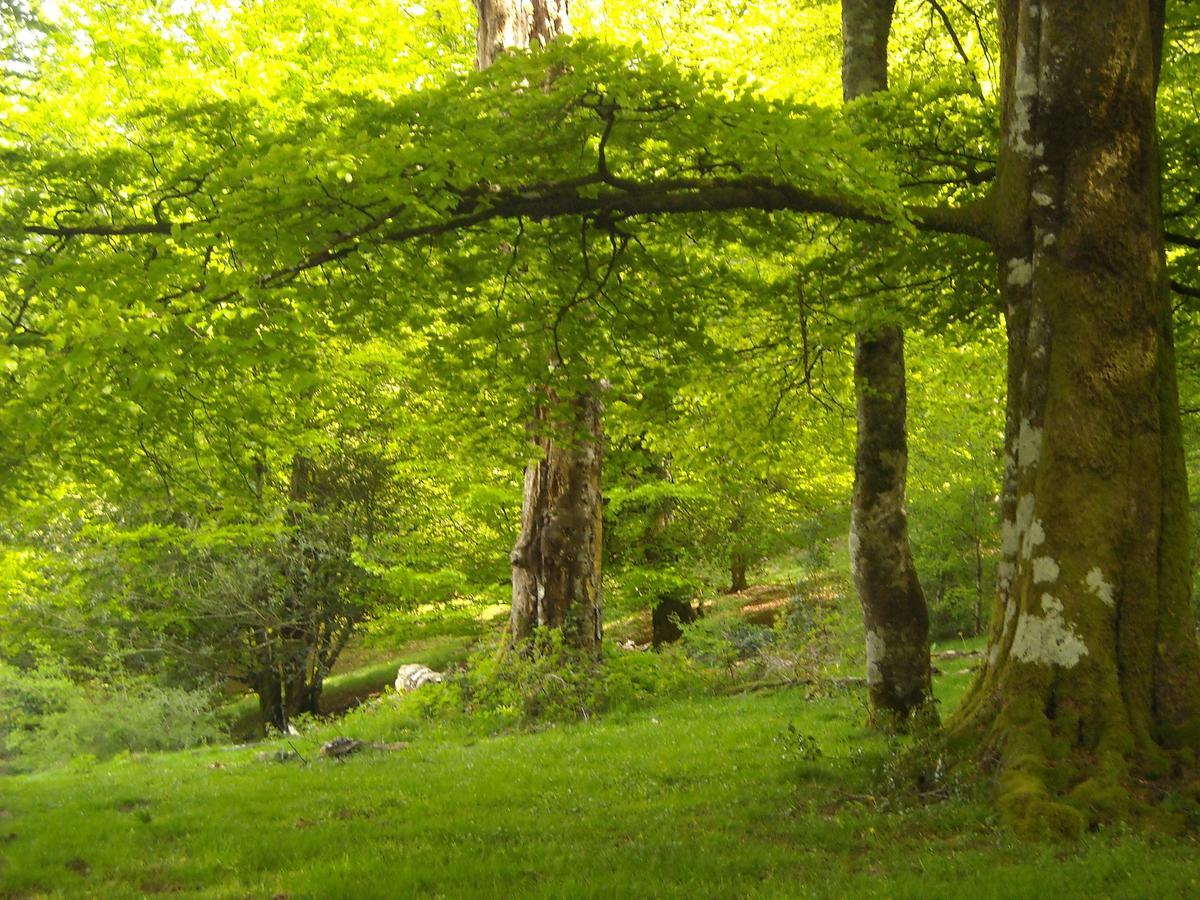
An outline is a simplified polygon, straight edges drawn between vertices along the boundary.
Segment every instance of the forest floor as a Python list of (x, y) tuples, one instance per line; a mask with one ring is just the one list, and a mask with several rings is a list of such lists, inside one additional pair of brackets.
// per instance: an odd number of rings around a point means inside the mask
[[(307, 761), (263, 762), (262, 749), (289, 749), (286, 742), (131, 756), (89, 766), (0, 779), (0, 897), (139, 897), (163, 893), (204, 898), (593, 897), (1032, 897), (1179, 897), (1200, 895), (1200, 846), (1196, 841), (1106, 830), (1069, 847), (1020, 843), (998, 827), (978, 787), (928, 805), (896, 804), (881, 790), (903, 747), (863, 731), (861, 701), (854, 690), (813, 698), (796, 688), (674, 701), (581, 724), (483, 737), (437, 727), (406, 734), (408, 747), (390, 752), (368, 751), (338, 762), (315, 758), (318, 735), (293, 740)], [(968, 658), (943, 660), (937, 688), (944, 710), (952, 707), (968, 682)]]

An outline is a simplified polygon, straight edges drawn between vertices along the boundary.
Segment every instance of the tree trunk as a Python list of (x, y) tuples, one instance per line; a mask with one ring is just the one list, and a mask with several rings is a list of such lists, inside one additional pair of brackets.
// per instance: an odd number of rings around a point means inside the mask
[(254, 689), (258, 699), (260, 720), (265, 729), (273, 728), (282, 732), (287, 729), (287, 714), (285, 709), (282, 680), (275, 670), (265, 670), (257, 674), (254, 684)]
[[(602, 451), (601, 410), (598, 388), (591, 387), (569, 403), (563, 403), (549, 390), (534, 422), (534, 444), (541, 456), (526, 466), (520, 532), (511, 556), (513, 593), (510, 628), (514, 642), (529, 636), (535, 626), (561, 629), (569, 644), (583, 648), (596, 648), (601, 640), (601, 546), (603, 509), (600, 482)], [(503, 51), (544, 45), (570, 30), (568, 0), (475, 0), (477, 14), (477, 69), (487, 69)]]
[(1163, 6), (1144, 0), (1002, 0), (1001, 21), (1004, 60), (1003, 135), (996, 201), (1001, 279), (1010, 340), (1007, 448), (998, 598), (985, 668), (954, 719), (953, 734), (982, 744), (985, 759), (999, 767), (999, 806), (1015, 824), (1067, 832), (1128, 813), (1132, 780), (1176, 775), (1200, 742), (1200, 669), (1190, 597), (1186, 484), (1162, 236), (1155, 101)]
[(567, 0), (519, 0), (475, 0), (477, 15), (477, 50), (476, 65), (479, 70), (487, 69), (503, 51), (513, 49), (523, 49), (546, 44), (560, 35), (570, 33), (569, 8)]
[(682, 625), (694, 623), (698, 617), (697, 609), (689, 602), (676, 598), (660, 598), (652, 610), (652, 644), (656, 650), (664, 644), (676, 642), (683, 637)]
[(981, 635), (983, 626), (982, 620), (984, 601), (984, 574), (982, 544), (982, 540), (978, 532), (973, 539), (973, 545), (975, 561), (975, 598), (973, 635)]
[[(906, 502), (907, 451), (904, 335), (900, 327), (888, 326), (856, 334), (855, 374), (858, 430), (850, 538), (851, 564), (866, 628), (868, 715), (870, 723), (888, 728), (903, 728), (917, 714), (924, 720), (937, 717), (932, 702), (928, 609), (912, 557), (908, 536)], [(843, 0), (843, 91), (846, 102), (887, 88), (887, 48), (895, 0)]]
[(284, 699), (287, 716), (289, 721), (296, 716), (306, 714), (315, 716), (320, 713), (319, 702), (323, 685), (321, 679), (308, 677), (307, 673), (302, 672), (286, 682)]
[[(535, 626), (561, 629), (568, 643), (579, 648), (596, 648), (601, 640), (602, 616), (601, 558), (603, 507), (600, 483), (602, 456), (601, 404), (597, 389), (591, 389), (567, 404), (551, 395), (548, 403), (540, 409), (534, 443), (542, 457), (527, 464), (520, 534), (512, 554), (513, 597), (510, 634), (515, 641), (529, 636)], [(572, 413), (570, 421), (558, 422), (549, 419), (546, 409)]]
[(902, 728), (917, 715), (926, 720), (936, 715), (932, 705), (928, 610), (912, 557), (908, 536), (905, 498), (907, 451), (903, 349), (903, 338), (899, 329), (888, 328), (881, 337), (858, 336), (856, 367), (858, 434), (850, 541), (852, 571), (863, 611), (867, 650), (868, 713), (870, 722), (884, 728)]
[(746, 552), (736, 549), (731, 552), (730, 563), (730, 584), (729, 593), (738, 593), (747, 589), (748, 585), (748, 561)]
[(313, 501), (313, 462), (301, 453), (293, 454), (289, 483), (289, 499), (288, 522), (296, 532), (292, 537), (290, 551), (292, 555), (286, 566), (287, 588), (284, 596), (283, 619), (277, 637), (284, 669), (283, 684), (283, 703), (286, 719), (305, 713), (316, 714), (321, 685), (310, 676), (310, 658), (316, 649), (318, 622), (317, 610), (313, 608), (314, 570), (318, 562), (305, 545), (300, 534), (312, 512), (310, 506)]

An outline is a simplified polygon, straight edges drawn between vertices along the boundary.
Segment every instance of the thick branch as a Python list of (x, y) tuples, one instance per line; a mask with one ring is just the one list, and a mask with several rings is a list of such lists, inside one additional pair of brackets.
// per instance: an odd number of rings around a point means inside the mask
[(1167, 243), (1194, 249), (1200, 249), (1200, 238), (1174, 232), (1166, 231), (1164, 236)]
[[(398, 242), (424, 236), (443, 234), (495, 220), (516, 218), (542, 220), (579, 214), (609, 220), (650, 215), (749, 210), (823, 214), (847, 220), (885, 224), (891, 220), (850, 198), (824, 195), (765, 178), (747, 177), (736, 179), (679, 179), (658, 183), (622, 182), (622, 188), (583, 196), (574, 189), (548, 188), (533, 196), (519, 194), (503, 196), (479, 210), (474, 202), (460, 206), (458, 214), (438, 222), (393, 230), (382, 235), (383, 240)], [(922, 231), (970, 236), (991, 244), (992, 238), (989, 205), (981, 202), (960, 207), (909, 207), (915, 226)]]
[(174, 227), (183, 227), (170, 222), (158, 221), (159, 222), (134, 223), (121, 225), (109, 224), (84, 224), (71, 226), (28, 224), (24, 226), (24, 231), (29, 234), (65, 238), (84, 236), (126, 236), (149, 235), (170, 235)]
[[(611, 187), (581, 195), (580, 188), (597, 186), (594, 177), (571, 179), (558, 184), (543, 184), (529, 190), (486, 192), (475, 189), (461, 191), (461, 204), (445, 219), (381, 231), (404, 212), (398, 205), (363, 227), (349, 233), (336, 235), (324, 246), (296, 264), (260, 277), (261, 286), (278, 286), (305, 271), (353, 255), (364, 241), (404, 242), (421, 237), (447, 234), (496, 220), (518, 219), (541, 220), (581, 215), (610, 222), (638, 216), (750, 210), (818, 214), (867, 223), (889, 224), (890, 218), (848, 196), (824, 195), (766, 178), (751, 176), (733, 179), (670, 179), (659, 182), (640, 182), (622, 179)], [(907, 209), (917, 230), (973, 237), (988, 244), (993, 243), (991, 205), (985, 200), (958, 207), (914, 206)], [(63, 237), (84, 236), (124, 236), (170, 234), (180, 223), (154, 222), (119, 225), (105, 224), (62, 226), (26, 225), (25, 232)]]
[(1169, 283), (1170, 289), (1178, 295), (1192, 299), (1200, 299), (1200, 288), (1190, 286), (1172, 279)]

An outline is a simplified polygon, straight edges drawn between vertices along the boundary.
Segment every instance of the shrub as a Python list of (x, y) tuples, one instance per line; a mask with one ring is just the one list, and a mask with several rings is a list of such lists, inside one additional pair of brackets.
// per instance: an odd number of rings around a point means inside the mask
[(935, 641), (976, 634), (976, 604), (978, 600), (974, 587), (950, 586), (940, 598), (931, 597), (929, 605), (930, 621), (930, 636)]
[(771, 628), (747, 622), (739, 618), (723, 617), (706, 617), (684, 627), (683, 652), (691, 659), (703, 665), (721, 667), (732, 673), (737, 664), (759, 656), (776, 642), (776, 632)]
[(179, 749), (221, 739), (219, 723), (207, 693), (157, 685), (147, 679), (128, 679), (111, 683), (78, 684), (53, 669), (22, 670), (0, 663), (0, 734), (4, 755), (18, 768), (33, 768), (63, 764), (79, 757), (106, 758), (124, 752)]
[(379, 740), (392, 739), (428, 723), (454, 724), (485, 733), (537, 724), (588, 721), (607, 714), (641, 708), (662, 700), (702, 692), (715, 681), (712, 673), (681, 653), (653, 653), (621, 650), (606, 644), (601, 654), (583, 653), (566, 645), (558, 631), (539, 631), (520, 649), (502, 652), (496, 645), (486, 646), (471, 656), (463, 670), (449, 674), (441, 684), (429, 684), (411, 693), (387, 698), (354, 712), (341, 722), (344, 729), (352, 726), (356, 736), (368, 735)]

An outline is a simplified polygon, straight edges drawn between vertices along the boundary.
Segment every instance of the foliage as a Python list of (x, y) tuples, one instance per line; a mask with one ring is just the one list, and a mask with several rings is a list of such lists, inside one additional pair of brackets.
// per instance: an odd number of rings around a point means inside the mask
[(687, 656), (703, 664), (725, 669), (731, 676), (738, 664), (760, 655), (775, 644), (776, 634), (772, 629), (735, 618), (704, 617), (685, 627), (683, 644), (684, 652)]
[(208, 692), (162, 686), (149, 679), (125, 677), (118, 681), (95, 681), (83, 685), (66, 677), (62, 672), (44, 668), (24, 671), (0, 662), (0, 757), (19, 768), (39, 768), (90, 759), (106, 759), (120, 753), (179, 749), (218, 741), (222, 735)]
[(817, 738), (813, 735), (806, 733), (796, 726), (795, 722), (789, 722), (787, 726), (772, 739), (778, 750), (782, 759), (793, 763), (814, 762), (820, 759), (823, 754)]
[(464, 720), (486, 731), (523, 725), (588, 721), (612, 713), (701, 691), (711, 676), (681, 656), (623, 651), (607, 645), (599, 658), (566, 646), (559, 631), (539, 629), (527, 643), (513, 649), (499, 651), (493, 646), (485, 646), (472, 655), (464, 669), (440, 684), (425, 688), (403, 698), (401, 709), (417, 709), (422, 717), (445, 721)]
[(848, 654), (841, 598), (828, 598), (808, 584), (800, 583), (783, 605), (771, 626), (756, 624), (736, 614), (710, 614), (685, 627), (680, 649), (684, 655), (702, 664), (722, 670), (736, 683), (802, 684), (807, 686), (810, 697), (827, 691), (830, 674)]

